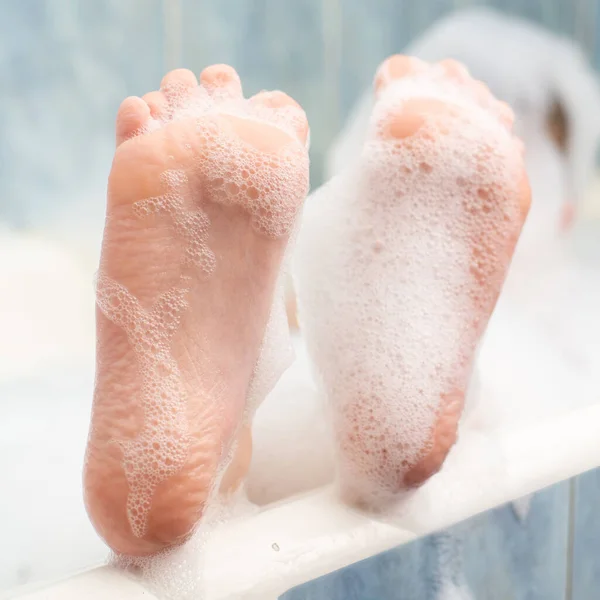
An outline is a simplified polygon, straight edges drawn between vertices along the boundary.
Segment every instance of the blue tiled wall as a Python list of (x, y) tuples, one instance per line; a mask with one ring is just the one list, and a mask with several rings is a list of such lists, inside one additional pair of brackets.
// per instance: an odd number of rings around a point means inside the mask
[(113, 149), (113, 119), (120, 100), (132, 93), (140, 94), (159, 85), (163, 68), (163, 9), (161, 0), (106, 0), (93, 2), (85, 0), (1, 0), (0, 5), (0, 74), (0, 220), (16, 226), (41, 225), (58, 211), (68, 207), (81, 216), (88, 212), (101, 220), (104, 206), (104, 187)]
[(375, 67), (386, 55), (399, 50), (440, 17), (456, 7), (489, 4), (540, 21), (552, 29), (577, 37), (591, 56), (597, 58), (596, 26), (598, 22), (600, 0), (497, 0), (490, 2), (463, 0), (172, 0), (0, 0), (0, 75), (0, 220), (16, 226), (41, 225), (65, 208), (83, 218), (101, 219), (105, 180), (112, 152), (112, 123), (119, 101), (128, 94), (141, 94), (157, 87), (165, 69), (183, 65), (198, 71), (207, 64), (227, 61), (240, 70), (248, 94), (269, 87), (281, 88), (297, 98), (306, 109), (312, 126), (313, 185), (321, 183), (323, 154), (359, 93), (369, 84)]
[[(528, 515), (521, 522), (510, 504), (473, 518), (446, 531), (395, 549), (293, 589), (282, 596), (281, 600), (595, 600), (600, 597), (600, 468), (537, 493), (532, 499)], [(453, 585), (453, 594), (439, 584), (445, 579)]]
[(588, 473), (578, 478), (575, 485), (575, 493), (572, 518), (573, 522), (572, 587), (572, 595), (570, 600), (597, 600), (600, 596), (600, 469)]
[[(286, 593), (281, 600), (548, 600), (579, 600), (579, 596), (568, 597), (569, 491), (570, 482), (564, 482), (533, 496), (528, 516), (521, 522), (510, 504), (471, 519), (443, 533), (426, 538), (372, 558), (322, 578), (310, 582)], [(593, 596), (580, 596), (587, 599)]]

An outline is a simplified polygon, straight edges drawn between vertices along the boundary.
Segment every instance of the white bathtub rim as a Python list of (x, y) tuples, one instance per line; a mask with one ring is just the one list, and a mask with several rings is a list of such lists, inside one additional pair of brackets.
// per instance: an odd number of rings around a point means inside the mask
[[(477, 514), (600, 466), (600, 404), (581, 408), (568, 414), (545, 421), (521, 431), (505, 432), (497, 437), (504, 463), (500, 470), (492, 470), (489, 477), (504, 479), (493, 484), (472, 479), (480, 466), (463, 461), (461, 456), (450, 457), (447, 467), (407, 501), (402, 522), (396, 527), (350, 510), (339, 502), (330, 487), (269, 507), (253, 517), (223, 524), (209, 540), (206, 555), (207, 600), (231, 600), (236, 598), (268, 600), (279, 596), (291, 588), (381, 552), (457, 523)], [(154, 598), (146, 589), (126, 576), (109, 567), (99, 567), (52, 585), (14, 590), (1, 598), (19, 598), (23, 600), (79, 600), (84, 593), (87, 600), (105, 598), (108, 592), (126, 600), (150, 600)], [(474, 480), (470, 490), (459, 484)], [(230, 565), (236, 565), (234, 577)]]

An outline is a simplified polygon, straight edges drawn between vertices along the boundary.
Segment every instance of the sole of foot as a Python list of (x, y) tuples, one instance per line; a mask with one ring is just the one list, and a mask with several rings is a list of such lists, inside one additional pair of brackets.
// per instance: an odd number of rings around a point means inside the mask
[(338, 472), (343, 495), (354, 504), (377, 509), (398, 498), (399, 493), (421, 485), (440, 469), (457, 436), (457, 430), (479, 342), (500, 292), (529, 207), (530, 193), (523, 161), (523, 144), (512, 135), (512, 110), (494, 99), (485, 85), (472, 79), (464, 67), (451, 59), (432, 65), (410, 57), (392, 56), (381, 65), (375, 79), (376, 104), (370, 122), (370, 132), (358, 161), (323, 187), (308, 204), (296, 252), (295, 269), (301, 326), (321, 385), (330, 405), (338, 456)]
[(244, 100), (238, 74), (229, 66), (217, 65), (203, 70), (199, 82), (192, 72), (182, 69), (166, 74), (159, 91), (126, 99), (119, 108), (116, 124), (117, 147), (108, 184), (107, 214), (97, 286), (97, 374), (84, 477), (85, 499), (89, 515), (98, 532), (116, 553), (137, 556), (150, 555), (185, 541), (193, 531), (219, 481), (222, 492), (237, 488), (250, 461), (249, 404), (259, 402), (251, 390), (265, 389), (259, 380), (265, 374), (257, 367), (265, 341), (284, 253), (308, 188), (307, 122), (302, 108), (283, 92), (263, 92)]

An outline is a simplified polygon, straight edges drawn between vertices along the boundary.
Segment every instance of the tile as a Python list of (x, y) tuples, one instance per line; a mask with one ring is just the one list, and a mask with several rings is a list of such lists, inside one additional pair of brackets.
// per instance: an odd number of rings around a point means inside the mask
[(473, 518), (446, 531), (379, 555), (293, 589), (282, 596), (281, 600), (443, 600), (449, 598), (487, 600), (563, 600), (566, 582), (568, 511), (569, 495), (568, 482), (538, 493), (533, 497), (529, 513), (525, 520), (520, 521), (511, 506), (505, 506)]
[(590, 12), (594, 12), (597, 0), (489, 0), (483, 2), (463, 0), (462, 4), (478, 5), (485, 4), (499, 10), (537, 23), (553, 31), (571, 36), (576, 35), (576, 19), (586, 18)]
[[(335, 71), (328, 62), (324, 34), (325, 24), (323, 18), (328, 14), (324, 9), (325, 0), (306, 0), (299, 2), (284, 2), (273, 0), (202, 2), (195, 0), (182, 0), (183, 47), (183, 66), (198, 72), (205, 66), (216, 63), (228, 63), (237, 69), (244, 85), (245, 94), (249, 96), (263, 89), (281, 89), (298, 101), (306, 111), (311, 127), (311, 174), (313, 187), (321, 183), (323, 154), (333, 135), (337, 118), (337, 108), (332, 101), (333, 84), (330, 74)], [(326, 27), (332, 39), (336, 38), (335, 23), (328, 22)]]
[(532, 498), (528, 516), (522, 521), (518, 519), (511, 505), (500, 508), (461, 526), (465, 541), (464, 556), (465, 575), (474, 596), (478, 600), (564, 600), (568, 544), (569, 485), (568, 481), (536, 494)]
[(436, 571), (436, 548), (435, 541), (431, 536), (413, 543), (368, 559), (324, 577), (311, 581), (288, 592), (282, 596), (281, 600), (425, 600), (433, 599), (433, 591), (432, 578)]
[(575, 489), (573, 540), (572, 580), (572, 597), (568, 600), (597, 600), (600, 594), (600, 468), (579, 476), (576, 480)]
[(120, 101), (129, 94), (142, 94), (159, 85), (162, 69), (162, 0), (143, 0), (87, 2), (74, 0), (24, 0), (17, 2), (4, 2), (0, 27), (0, 70), (3, 74), (3, 83), (0, 93), (0, 127), (3, 133), (0, 143), (0, 220), (16, 226), (41, 225), (58, 212), (69, 206), (76, 212), (91, 212), (101, 217), (104, 206), (104, 189), (113, 147), (113, 120)]
[(376, 68), (386, 56), (398, 51), (405, 45), (408, 34), (407, 10), (411, 7), (405, 2), (397, 2), (393, 0), (381, 0), (370, 3), (359, 0), (350, 0), (342, 4), (342, 58), (340, 68), (340, 106), (342, 118), (346, 117), (350, 109), (366, 89), (370, 87)]

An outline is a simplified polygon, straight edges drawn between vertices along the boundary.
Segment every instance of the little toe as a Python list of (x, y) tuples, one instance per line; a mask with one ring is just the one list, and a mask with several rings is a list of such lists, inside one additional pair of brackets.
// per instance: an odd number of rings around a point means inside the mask
[(379, 67), (376, 73), (374, 81), (374, 86), (377, 97), (391, 82), (416, 72), (422, 71), (427, 67), (427, 63), (417, 58), (403, 55), (393, 55), (385, 60)]
[(243, 97), (241, 82), (238, 73), (231, 67), (224, 64), (218, 64), (207, 67), (203, 70), (200, 76), (200, 82), (209, 94), (213, 97), (219, 99), (239, 99)]
[(284, 129), (290, 129), (297, 138), (304, 144), (306, 144), (309, 132), (309, 126), (305, 113), (299, 104), (292, 98), (283, 92), (279, 91), (262, 91), (249, 99), (249, 104), (265, 118), (273, 122), (280, 127)]
[(524, 222), (530, 209), (531, 203), (531, 188), (528, 176), (525, 167), (523, 167), (520, 179), (519, 186), (519, 206), (521, 214), (521, 218), (523, 222)]
[(150, 110), (148, 106), (142, 98), (132, 96), (125, 99), (119, 107), (116, 119), (116, 142), (117, 146), (139, 133), (147, 122), (150, 116)]

